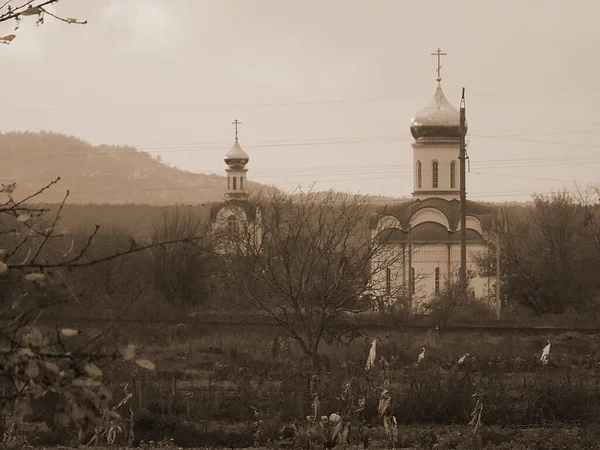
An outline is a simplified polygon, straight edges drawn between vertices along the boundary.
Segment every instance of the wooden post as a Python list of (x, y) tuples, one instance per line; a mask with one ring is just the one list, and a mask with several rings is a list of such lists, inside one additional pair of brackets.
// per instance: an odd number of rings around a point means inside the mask
[(460, 251), (460, 286), (463, 294), (466, 298), (467, 290), (467, 252), (466, 243), (467, 239), (466, 226), (466, 139), (466, 132), (465, 103), (464, 94), (465, 90), (463, 86), (460, 107), (460, 120), (459, 124), (460, 146), (459, 152), (460, 170), (460, 218), (461, 222), (460, 237), (460, 242), (461, 246)]
[(498, 230), (496, 232), (496, 293), (496, 316), (497, 320), (500, 320), (501, 312), (501, 308), (500, 285), (500, 234)]

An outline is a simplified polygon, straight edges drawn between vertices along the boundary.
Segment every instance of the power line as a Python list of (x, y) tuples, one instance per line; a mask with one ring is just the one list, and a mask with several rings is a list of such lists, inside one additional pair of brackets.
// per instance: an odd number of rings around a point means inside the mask
[[(89, 112), (104, 113), (108, 114), (116, 112), (120, 113), (128, 111), (153, 110), (193, 111), (237, 108), (307, 106), (315, 105), (340, 104), (378, 103), (393, 102), (400, 102), (406, 99), (387, 96), (385, 97), (374, 97), (346, 99), (293, 100), (281, 102), (230, 103), (224, 104), (193, 104), (189, 105), (175, 104), (152, 105), (148, 104), (128, 105), (115, 105), (100, 107), (67, 107), (63, 106), (19, 108), (0, 108), (0, 113), (59, 112), (72, 112), (76, 113)], [(562, 88), (522, 91), (496, 92), (473, 91), (470, 95), (477, 96), (532, 96), (554, 92), (583, 92), (600, 90), (600, 87)]]
[[(268, 168), (251, 168), (251, 175), (263, 178), (275, 178), (311, 174), (329, 175), (342, 174), (350, 175), (373, 174), (413, 174), (413, 163), (405, 163), (403, 164), (377, 164), (356, 166), (352, 165), (319, 166), (285, 167), (276, 166)], [(497, 169), (512, 168), (539, 167), (570, 164), (574, 165), (600, 162), (600, 152), (576, 156), (569, 156), (526, 158), (510, 158), (487, 160), (477, 160), (473, 162), (472, 167), (493, 168)], [(198, 175), (211, 176), (221, 176), (220, 174), (210, 173), (181, 172), (170, 176), (145, 176), (141, 173), (137, 174), (136, 170), (115, 172), (95, 171), (83, 174), (86, 178), (85, 182), (89, 182), (94, 180), (93, 176), (101, 176), (97, 181), (128, 179), (132, 181), (141, 180), (194, 181)], [(46, 177), (51, 175), (47, 172), (21, 172), (20, 177)], [(61, 172), (56, 175), (62, 176), (77, 175), (82, 177), (82, 171), (76, 172)], [(471, 173), (477, 172), (474, 169)]]

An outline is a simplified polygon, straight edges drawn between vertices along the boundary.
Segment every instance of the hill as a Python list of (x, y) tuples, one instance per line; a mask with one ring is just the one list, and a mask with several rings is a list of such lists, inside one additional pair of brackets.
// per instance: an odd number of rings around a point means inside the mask
[[(69, 204), (137, 204), (162, 205), (179, 203), (198, 204), (222, 200), (226, 189), (226, 180), (224, 176), (213, 174), (199, 174), (167, 166), (147, 153), (128, 146), (93, 145), (76, 137), (50, 132), (9, 132), (0, 134), (0, 184), (17, 183), (16, 197), (20, 197), (34, 192), (60, 176), (60, 183), (41, 195), (38, 200), (48, 203), (55, 203), (61, 200), (66, 190), (70, 190)], [(274, 188), (249, 181), (248, 189)]]

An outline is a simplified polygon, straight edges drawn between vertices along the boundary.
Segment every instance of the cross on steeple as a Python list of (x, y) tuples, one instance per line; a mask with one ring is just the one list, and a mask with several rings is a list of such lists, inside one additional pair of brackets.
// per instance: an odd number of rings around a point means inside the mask
[(434, 53), (430, 53), (432, 54), (430, 55), (437, 56), (437, 70), (436, 68), (437, 74), (437, 81), (440, 82), (441, 80), (441, 56), (446, 56), (447, 54), (448, 53), (443, 53), (439, 47)]
[(238, 141), (238, 125), (242, 123), (237, 119), (230, 123), (235, 125), (235, 140)]

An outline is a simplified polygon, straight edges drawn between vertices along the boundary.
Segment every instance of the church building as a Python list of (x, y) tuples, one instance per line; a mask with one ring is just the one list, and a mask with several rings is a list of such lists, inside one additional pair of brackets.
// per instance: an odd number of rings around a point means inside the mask
[[(252, 246), (259, 247), (261, 236), (261, 215), (260, 208), (248, 201), (247, 184), (247, 165), (249, 161), (249, 157), (239, 144), (238, 135), (238, 125), (242, 123), (236, 119), (232, 123), (235, 127), (235, 142), (225, 156), (224, 161), (227, 166), (225, 170), (227, 178), (227, 189), (225, 195), (225, 201), (214, 204), (211, 208), (210, 213), (211, 231), (215, 235), (225, 231), (227, 235), (241, 231), (249, 233)], [(227, 252), (226, 240), (223, 240), (216, 250), (220, 252)]]
[[(371, 237), (383, 239), (386, 251), (394, 252), (399, 256), (391, 266), (377, 273), (372, 280), (372, 287), (375, 295), (389, 303), (408, 298), (414, 312), (442, 291), (449, 280), (458, 280), (460, 264), (460, 189), (461, 177), (459, 160), (460, 138), (460, 111), (449, 102), (442, 90), (439, 59), (442, 54), (438, 48), (438, 69), (437, 86), (431, 101), (412, 118), (410, 129), (413, 139), (413, 191), (411, 200), (379, 208), (370, 220)], [(477, 257), (488, 251), (481, 220), (491, 212), (487, 206), (467, 200), (466, 206), (467, 250), (467, 269), (469, 273), (469, 291), (475, 298), (488, 299), (492, 294), (494, 280), (478, 275)]]

